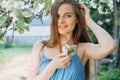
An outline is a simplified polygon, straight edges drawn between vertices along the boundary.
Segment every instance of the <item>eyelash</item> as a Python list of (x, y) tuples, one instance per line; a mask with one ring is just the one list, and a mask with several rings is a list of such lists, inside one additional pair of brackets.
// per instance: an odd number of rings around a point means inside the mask
[[(73, 17), (71, 15), (67, 15), (64, 17)], [(58, 15), (57, 17), (59, 18), (61, 16)]]
[(67, 15), (67, 17), (71, 17), (71, 15)]

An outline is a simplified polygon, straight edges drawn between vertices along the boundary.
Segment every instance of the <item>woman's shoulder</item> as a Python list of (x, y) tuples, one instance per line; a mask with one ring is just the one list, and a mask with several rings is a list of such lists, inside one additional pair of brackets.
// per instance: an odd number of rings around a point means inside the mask
[(43, 40), (38, 40), (40, 41), (36, 41), (33, 46), (32, 51), (32, 53), (39, 54), (43, 47), (44, 47), (44, 43)]
[(34, 47), (40, 47), (38, 48), (45, 46), (47, 44), (48, 40), (39, 40), (35, 42), (33, 46)]
[(43, 45), (42, 40), (38, 40), (40, 41), (36, 41), (33, 45), (33, 47), (38, 48), (42, 47)]
[(81, 42), (83, 43), (78, 43), (78, 52), (82, 52), (80, 51), (85, 52), (85, 50), (89, 47), (93, 45), (93, 43), (89, 42)]

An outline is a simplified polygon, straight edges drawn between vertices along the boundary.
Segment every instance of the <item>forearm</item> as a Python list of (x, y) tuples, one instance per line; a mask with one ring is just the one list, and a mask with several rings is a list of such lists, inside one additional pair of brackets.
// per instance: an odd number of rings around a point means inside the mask
[(56, 69), (56, 67), (51, 63), (53, 62), (49, 63), (48, 65), (43, 72), (36, 76), (31, 79), (27, 79), (30, 80), (49, 80), (54, 73)]
[(109, 34), (110, 33), (108, 33), (102, 28), (98, 25), (90, 18), (88, 24), (87, 22), (88, 27), (92, 30), (96, 37), (101, 48), (105, 49), (103, 50), (111, 49), (115, 44), (112, 38)]

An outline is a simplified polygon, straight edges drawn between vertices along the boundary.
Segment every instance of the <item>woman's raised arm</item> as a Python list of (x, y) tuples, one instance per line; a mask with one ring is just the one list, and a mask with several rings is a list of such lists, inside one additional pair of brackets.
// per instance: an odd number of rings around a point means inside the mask
[(80, 5), (80, 8), (84, 11), (85, 15), (83, 16), (85, 16), (85, 20), (86, 24), (92, 31), (95, 35), (98, 41), (98, 44), (89, 43), (85, 44), (87, 45), (85, 52), (88, 56), (89, 57), (93, 59), (100, 59), (106, 56), (114, 51), (116, 47), (116, 45), (114, 41), (111, 36), (110, 36), (108, 32), (106, 32), (103, 28), (98, 25), (92, 20), (90, 16), (89, 11), (85, 5)]

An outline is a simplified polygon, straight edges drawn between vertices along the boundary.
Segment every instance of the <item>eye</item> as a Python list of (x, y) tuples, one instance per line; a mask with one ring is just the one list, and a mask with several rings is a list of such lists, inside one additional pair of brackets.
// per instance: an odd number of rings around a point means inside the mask
[(66, 17), (73, 17), (71, 15), (67, 15)]

